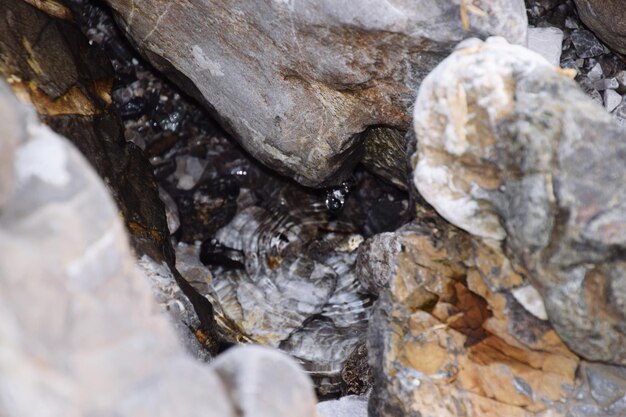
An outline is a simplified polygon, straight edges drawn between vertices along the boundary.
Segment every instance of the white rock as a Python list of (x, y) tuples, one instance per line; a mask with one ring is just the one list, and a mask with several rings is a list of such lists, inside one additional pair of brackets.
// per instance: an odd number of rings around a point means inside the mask
[(552, 27), (546, 28), (528, 28), (528, 48), (540, 54), (554, 66), (559, 66), (563, 39), (563, 33), (560, 29)]
[(606, 89), (603, 94), (604, 105), (607, 111), (610, 112), (614, 110), (622, 101), (622, 96), (614, 90), (610, 89)]

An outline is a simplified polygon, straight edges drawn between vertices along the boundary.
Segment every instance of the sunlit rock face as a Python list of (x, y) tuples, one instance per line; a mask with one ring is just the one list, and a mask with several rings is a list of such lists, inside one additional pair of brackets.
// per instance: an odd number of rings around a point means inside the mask
[(315, 186), (341, 181), (342, 169), (353, 167), (359, 158), (360, 144), (357, 135), (371, 125), (385, 125), (406, 130), (410, 123), (409, 110), (420, 82), (429, 71), (448, 54), (456, 43), (468, 36), (502, 35), (514, 43), (524, 44), (526, 40), (526, 16), (523, 0), (495, 0), (465, 1), (413, 0), (388, 3), (370, 0), (337, 3), (333, 1), (219, 1), (109, 0), (128, 36), (148, 60), (175, 80), (191, 94), (205, 103), (251, 154), (272, 168), (292, 177), (302, 184)]

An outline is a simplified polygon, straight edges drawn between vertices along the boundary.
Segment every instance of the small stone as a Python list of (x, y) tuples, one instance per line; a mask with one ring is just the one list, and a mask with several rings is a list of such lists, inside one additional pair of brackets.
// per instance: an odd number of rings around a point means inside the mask
[(602, 91), (609, 89), (615, 89), (619, 87), (619, 85), (616, 79), (614, 78), (606, 78), (598, 80), (594, 83), (595, 90)]
[(275, 349), (254, 345), (233, 347), (215, 359), (210, 368), (215, 371), (229, 391), (230, 396), (241, 416), (273, 417), (289, 417), (294, 416), (315, 417), (316, 403), (312, 382), (302, 368), (289, 356)]
[(622, 70), (616, 74), (615, 78), (620, 86), (617, 89), (618, 93), (622, 94), (626, 94), (626, 71)]
[(366, 396), (357, 396), (353, 395), (343, 397), (337, 400), (333, 400), (321, 402), (317, 405), (317, 411), (320, 417), (367, 417), (368, 397)]
[(545, 28), (528, 28), (528, 48), (542, 55), (552, 66), (559, 66), (563, 40), (563, 32), (559, 29), (552, 27)]
[(587, 74), (587, 78), (593, 82), (597, 81), (601, 79), (603, 75), (602, 67), (601, 67), (600, 63), (596, 63), (592, 68)]
[(622, 101), (622, 96), (614, 90), (610, 89), (605, 90), (603, 95), (604, 101), (604, 105), (607, 111), (610, 112), (614, 110)]
[(598, 56), (604, 53), (604, 48), (598, 39), (594, 36), (592, 32), (582, 29), (584, 30), (574, 30), (571, 35), (571, 38), (575, 49), (579, 57), (584, 58), (588, 58)]

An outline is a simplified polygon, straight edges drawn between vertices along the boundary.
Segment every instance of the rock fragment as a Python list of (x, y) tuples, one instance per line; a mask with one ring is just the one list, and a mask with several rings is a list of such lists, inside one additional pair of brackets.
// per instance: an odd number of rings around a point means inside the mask
[(560, 66), (560, 61), (563, 38), (563, 32), (557, 28), (550, 27), (546, 28), (528, 28), (528, 48), (540, 54), (551, 64), (556, 67)]

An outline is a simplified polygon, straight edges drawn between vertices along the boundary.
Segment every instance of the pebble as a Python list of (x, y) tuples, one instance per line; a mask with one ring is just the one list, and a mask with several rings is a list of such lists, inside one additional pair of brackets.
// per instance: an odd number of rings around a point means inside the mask
[(552, 66), (559, 66), (563, 40), (563, 33), (560, 29), (552, 27), (548, 27), (544, 28), (528, 28), (528, 48), (542, 55)]
[(617, 89), (618, 93), (622, 94), (626, 94), (626, 71), (621, 71), (616, 74), (615, 78), (620, 86)]
[(615, 91), (611, 89), (605, 90), (603, 95), (604, 101), (604, 105), (607, 111), (610, 112), (614, 110), (622, 101), (622, 96)]
[(574, 30), (571, 35), (572, 42), (577, 53), (580, 58), (589, 58), (598, 56), (604, 53), (604, 47), (600, 42), (593, 34), (593, 33), (587, 30)]

